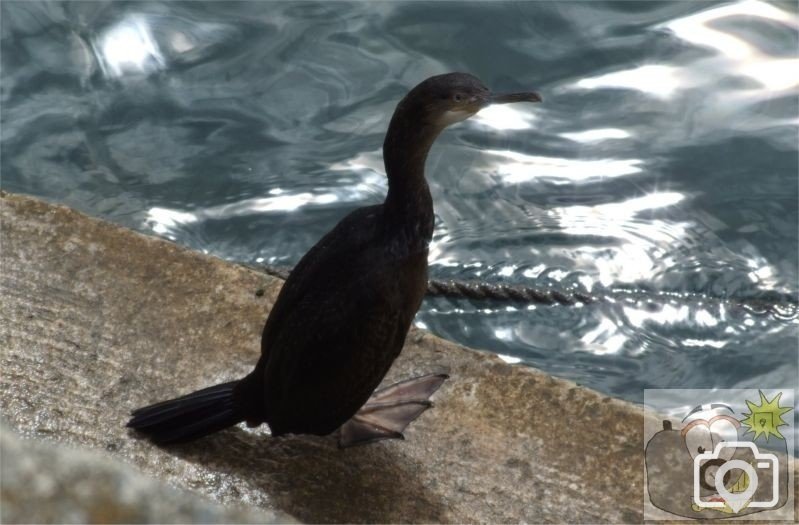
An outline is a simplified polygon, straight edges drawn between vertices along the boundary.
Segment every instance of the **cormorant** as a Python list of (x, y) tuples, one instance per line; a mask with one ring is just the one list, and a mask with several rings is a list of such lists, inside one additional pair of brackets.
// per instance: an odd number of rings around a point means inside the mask
[(446, 379), (446, 375), (429, 375), (404, 381), (375, 392), (399, 352), (426, 291), (428, 246), (433, 233), (434, 211), (424, 172), (425, 160), (435, 139), (446, 127), (470, 117), (489, 104), (542, 100), (536, 92), (494, 95), (474, 76), (464, 73), (451, 73), (430, 77), (416, 86), (400, 101), (392, 117), (382, 149), (389, 187), (384, 204), (360, 208), (347, 215), (298, 262), (283, 286), (262, 330), (262, 354), (253, 372), (240, 380), (217, 385), (177, 398), (135, 410), (128, 425), (160, 444), (189, 441), (244, 421), (251, 427), (267, 422), (274, 437), (287, 433), (326, 435), (340, 429), (339, 445), (346, 446), (389, 438), (402, 438), (405, 427), (431, 405), (428, 399)]

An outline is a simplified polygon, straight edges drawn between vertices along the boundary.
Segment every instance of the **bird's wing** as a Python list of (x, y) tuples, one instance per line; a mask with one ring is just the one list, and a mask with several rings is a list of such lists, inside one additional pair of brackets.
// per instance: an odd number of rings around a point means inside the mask
[[(386, 268), (368, 270), (353, 261), (353, 271), (345, 277), (321, 283), (318, 291), (307, 294), (294, 303), (291, 312), (283, 317), (272, 338), (264, 373), (265, 403), (270, 414), (270, 424), (291, 420), (333, 430), (354, 414), (365, 402), (384, 376), (400, 351), (413, 314), (398, 306), (400, 292), (396, 277)], [(322, 432), (318, 427), (300, 429), (306, 432)]]
[(265, 324), (262, 336), (262, 362), (266, 360), (276, 334), (284, 325), (285, 317), (296, 309), (299, 302), (309, 294), (320, 295), (325, 291), (329, 293), (337, 292), (336, 283), (348, 278), (351, 269), (350, 258), (363, 250), (365, 245), (374, 237), (375, 224), (380, 211), (380, 205), (355, 210), (344, 218), (303, 256), (291, 272), (283, 286)]

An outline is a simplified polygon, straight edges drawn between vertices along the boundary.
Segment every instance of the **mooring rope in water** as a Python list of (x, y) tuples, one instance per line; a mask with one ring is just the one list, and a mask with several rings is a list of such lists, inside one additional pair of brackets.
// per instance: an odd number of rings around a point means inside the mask
[[(740, 298), (709, 296), (699, 293), (683, 293), (615, 288), (608, 289), (601, 295), (572, 290), (560, 290), (551, 288), (468, 280), (447, 280), (429, 279), (428, 284), (427, 295), (455, 299), (487, 300), (508, 301), (520, 303), (570, 306), (580, 304), (590, 304), (615, 299), (628, 298), (640, 300), (655, 296), (661, 299), (703, 301), (722, 303), (741, 308), (753, 315), (772, 315), (780, 319), (793, 319), (799, 317), (799, 300), (793, 295), (772, 291), (763, 292), (760, 297)], [(246, 266), (285, 280), (291, 272), (291, 268), (262, 264)]]
[(584, 292), (578, 291), (565, 292), (560, 290), (545, 288), (497, 283), (489, 283), (481, 281), (445, 280), (430, 279), (428, 283), (427, 295), (454, 298), (464, 298), (480, 300), (498, 300), (544, 304), (550, 304), (573, 305), (577, 303), (586, 304), (596, 302), (597, 298)]

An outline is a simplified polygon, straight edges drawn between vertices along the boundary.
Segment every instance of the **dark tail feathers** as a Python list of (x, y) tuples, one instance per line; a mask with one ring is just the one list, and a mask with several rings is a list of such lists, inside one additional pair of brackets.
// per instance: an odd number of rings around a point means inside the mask
[(127, 426), (147, 435), (154, 443), (161, 444), (187, 442), (221, 430), (239, 423), (245, 419), (236, 408), (233, 395), (234, 387), (240, 382), (232, 381), (200, 390), (172, 400), (168, 400), (135, 410)]

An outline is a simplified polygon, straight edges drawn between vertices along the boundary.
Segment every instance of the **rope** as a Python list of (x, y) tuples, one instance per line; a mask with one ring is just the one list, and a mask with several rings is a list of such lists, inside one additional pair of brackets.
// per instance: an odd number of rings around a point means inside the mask
[(465, 298), (479, 300), (494, 300), (533, 303), (552, 305), (552, 304), (573, 305), (579, 302), (585, 304), (596, 302), (597, 300), (594, 296), (580, 291), (565, 292), (554, 289), (496, 283), (490, 283), (479, 281), (449, 280), (444, 281), (432, 279), (428, 283), (427, 295), (454, 298)]
[[(609, 289), (602, 295), (573, 290), (562, 290), (546, 287), (539, 287), (466, 280), (442, 280), (432, 279), (428, 281), (427, 295), (455, 299), (486, 300), (506, 301), (519, 303), (570, 306), (578, 304), (588, 304), (623, 298), (649, 298), (653, 295), (663, 298), (684, 300), (689, 299), (699, 302), (709, 302), (726, 303), (733, 307), (739, 307), (754, 315), (772, 315), (781, 319), (793, 319), (799, 316), (799, 302), (796, 296), (774, 291), (763, 292), (759, 297), (741, 298), (718, 297), (695, 293), (657, 292), (619, 288)], [(250, 268), (286, 280), (292, 268), (267, 265), (246, 265)]]

